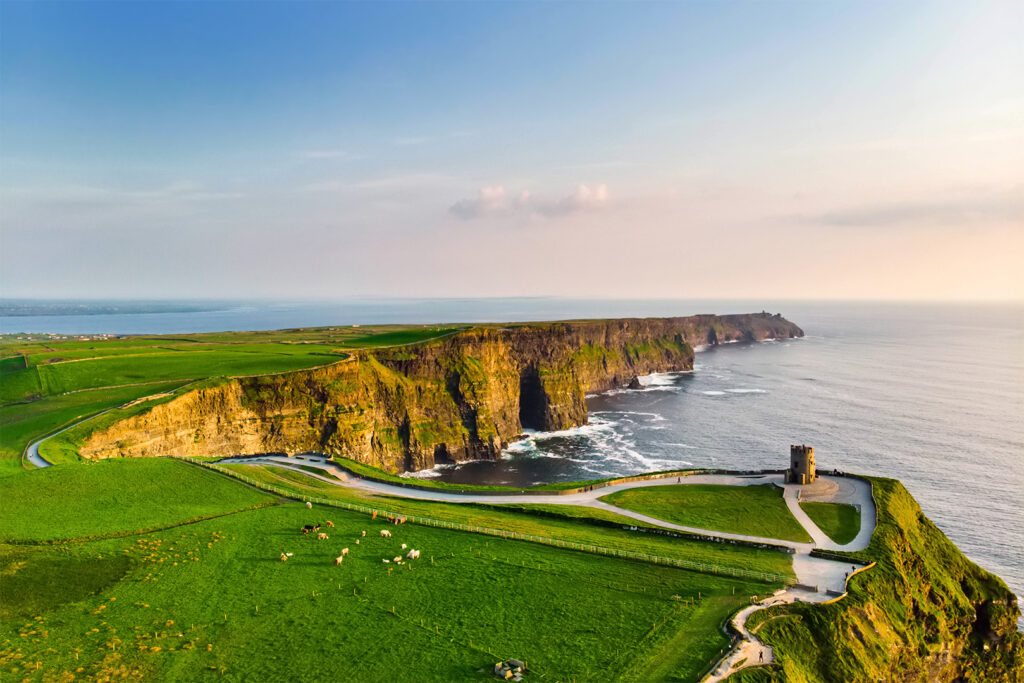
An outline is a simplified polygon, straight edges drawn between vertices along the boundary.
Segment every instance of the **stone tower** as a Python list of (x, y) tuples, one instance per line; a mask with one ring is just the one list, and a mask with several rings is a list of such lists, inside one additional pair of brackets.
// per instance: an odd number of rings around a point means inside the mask
[(816, 477), (815, 470), (814, 448), (804, 445), (791, 445), (791, 456), (790, 454), (791, 467), (787, 470), (786, 477), (787, 483), (804, 484), (810, 484), (814, 482)]

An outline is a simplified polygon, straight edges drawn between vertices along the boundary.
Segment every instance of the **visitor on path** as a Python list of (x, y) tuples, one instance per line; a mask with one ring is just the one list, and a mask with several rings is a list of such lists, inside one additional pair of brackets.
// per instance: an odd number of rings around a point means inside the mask
[(759, 652), (759, 663), (763, 663), (764, 659), (764, 652), (763, 650)]

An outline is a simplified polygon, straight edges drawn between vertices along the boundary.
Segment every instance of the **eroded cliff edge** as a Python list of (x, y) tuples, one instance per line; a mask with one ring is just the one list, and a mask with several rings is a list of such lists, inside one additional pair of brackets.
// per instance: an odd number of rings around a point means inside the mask
[(757, 314), (646, 319), (627, 319), (477, 326), (437, 341), (410, 346), (360, 351), (348, 360), (315, 369), (276, 375), (231, 379), (208, 388), (197, 389), (91, 433), (79, 451), (86, 458), (177, 455), (204, 456), (249, 453), (318, 451), (348, 457), (394, 472), (429, 468), (440, 462), (494, 457), (525, 428), (556, 430), (587, 424), (586, 394), (626, 385), (636, 376), (659, 372), (692, 370), (695, 346), (804, 336), (800, 328), (779, 315)]

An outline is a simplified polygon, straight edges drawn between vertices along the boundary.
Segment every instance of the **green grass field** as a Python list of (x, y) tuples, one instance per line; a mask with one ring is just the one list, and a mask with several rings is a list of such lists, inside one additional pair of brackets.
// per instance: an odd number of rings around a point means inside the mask
[(810, 537), (788, 510), (782, 496), (782, 490), (772, 485), (734, 486), (683, 484), (628, 489), (604, 496), (601, 500), (623, 508), (682, 525), (711, 530), (801, 542), (811, 542)]
[(70, 539), (100, 536), (130, 530), (143, 530), (243, 509), (273, 502), (277, 498), (227, 479), (221, 475), (182, 462), (162, 459), (111, 460), (54, 467), (0, 479), (0, 540), (15, 541)]
[[(415, 526), (391, 527), (395, 537), (383, 540), (377, 532), (384, 524), (361, 515), (292, 504), (250, 511), (146, 535), (40, 548), (2, 547), (2, 571), (17, 589), (0, 616), (0, 670), (19, 679), (46, 680), (68, 671), (85, 680), (120, 674), (156, 680), (344, 680), (381, 681), (413, 676), (415, 680), (487, 680), (494, 662), (509, 656), (527, 660), (533, 677), (543, 680), (653, 680), (649, 673), (656, 669), (659, 679), (693, 680), (726, 643), (716, 626), (760, 586), (657, 566), (457, 532)], [(301, 524), (330, 518), (335, 524), (327, 542), (300, 535)], [(423, 551), (422, 559), (401, 566), (380, 561), (399, 554), (402, 542)], [(60, 579), (71, 566), (85, 578), (81, 584)], [(351, 553), (339, 567), (333, 560), (343, 546)], [(279, 560), (280, 552), (294, 553), (287, 563)]]
[(845, 504), (810, 502), (801, 502), (800, 506), (821, 530), (837, 543), (842, 544), (850, 543), (858, 534), (860, 527), (860, 510), (852, 505)]
[[(570, 541), (736, 568), (793, 576), (791, 556), (782, 552), (635, 532), (602, 524), (588, 524), (592, 519), (599, 522), (620, 521), (624, 525), (635, 525), (635, 520), (595, 510), (576, 507), (548, 505), (510, 505), (498, 506), (432, 502), (369, 494), (323, 482), (289, 470), (258, 465), (226, 465), (229, 469), (262, 482), (311, 496), (316, 496), (383, 509), (400, 514), (420, 515), (472, 525), (549, 537)], [(561, 513), (561, 517), (549, 515), (553, 512)]]

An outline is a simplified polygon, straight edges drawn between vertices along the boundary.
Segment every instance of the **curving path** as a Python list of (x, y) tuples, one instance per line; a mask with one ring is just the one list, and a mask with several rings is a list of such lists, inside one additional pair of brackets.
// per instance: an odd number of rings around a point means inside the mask
[(46, 468), (54, 465), (39, 454), (39, 447), (43, 441), (62, 433), (84, 422), (109, 412), (116, 408), (109, 408), (109, 409), (90, 415), (80, 420), (74, 422), (29, 444), (24, 453), (24, 458), (26, 459), (37, 468)]
[[(408, 488), (352, 476), (325, 457), (306, 455), (290, 457), (227, 458), (218, 462), (265, 464), (292, 470), (322, 481), (375, 494), (416, 499), (460, 503), (526, 503), (585, 506), (605, 510), (663, 528), (731, 540), (741, 540), (787, 547), (793, 550), (793, 568), (799, 584), (778, 591), (770, 597), (742, 609), (732, 619), (732, 624), (742, 638), (716, 665), (715, 669), (704, 678), (704, 683), (717, 683), (742, 668), (773, 663), (774, 651), (746, 629), (746, 621), (753, 612), (775, 605), (797, 601), (822, 602), (845, 590), (846, 578), (853, 567), (847, 563), (810, 556), (810, 550), (817, 548), (835, 551), (853, 551), (867, 548), (876, 524), (876, 513), (869, 483), (856, 479), (819, 476), (822, 486), (808, 487), (785, 484), (782, 475), (692, 475), (622, 483), (567, 495), (541, 495), (511, 493), (503, 495), (483, 495), (471, 492), (434, 491)], [(755, 485), (773, 483), (784, 489), (783, 498), (792, 514), (813, 539), (810, 544), (682, 526), (608, 504), (598, 498), (620, 490), (679, 484)], [(857, 536), (848, 544), (838, 544), (821, 531), (799, 505), (801, 499), (857, 505), (861, 512), (861, 527)], [(299, 468), (298, 464), (323, 470), (321, 475)]]
[[(845, 480), (842, 486), (832, 486), (834, 502), (845, 502), (862, 505), (861, 531), (851, 543), (844, 545), (835, 544), (807, 516), (798, 505), (800, 486), (783, 484), (782, 475), (763, 475), (745, 476), (714, 474), (710, 475), (696, 474), (687, 476), (622, 483), (573, 494), (555, 495), (510, 493), (502, 495), (486, 495), (470, 492), (436, 491), (408, 488), (352, 476), (324, 457), (306, 455), (293, 457), (269, 456), (254, 458), (228, 458), (218, 461), (222, 463), (266, 464), (293, 470), (329, 483), (379, 495), (456, 503), (519, 504), (523, 503), (579, 506), (601, 509), (666, 529), (730, 540), (739, 540), (787, 547), (794, 551), (793, 561), (794, 571), (800, 584), (815, 587), (825, 600), (824, 591), (843, 591), (850, 566), (844, 563), (810, 556), (810, 551), (816, 547), (832, 550), (854, 551), (866, 548), (876, 523), (869, 485), (859, 480)], [(598, 498), (620, 490), (680, 484), (758, 485), (772, 482), (782, 487), (787, 505), (815, 542), (805, 543), (684, 526), (611, 505)], [(299, 468), (298, 464), (323, 470), (324, 475), (320, 476)], [(833, 478), (820, 477), (831, 483)]]

